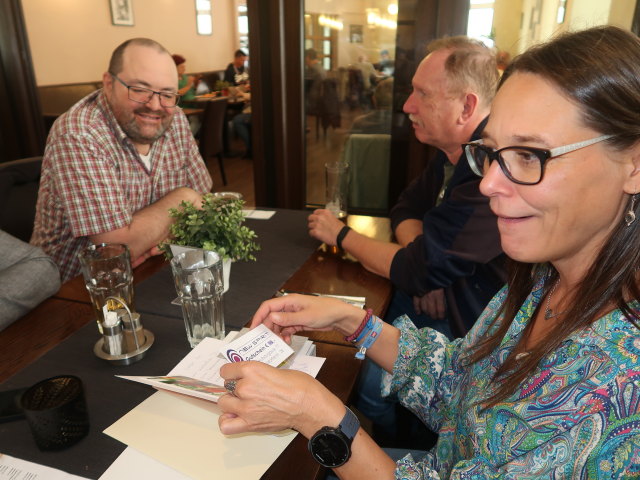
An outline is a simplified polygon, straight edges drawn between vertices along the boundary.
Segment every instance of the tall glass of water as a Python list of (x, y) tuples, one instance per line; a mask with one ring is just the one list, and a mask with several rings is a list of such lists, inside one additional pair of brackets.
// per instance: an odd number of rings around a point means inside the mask
[(176, 290), (181, 300), (183, 315), (188, 339), (192, 349), (205, 337), (211, 337), (221, 339), (225, 337), (225, 330), (223, 306), (223, 281), (222, 262), (221, 258), (216, 252), (198, 249), (183, 252), (173, 257), (171, 264)]
[(134, 292), (133, 287), (133, 277), (129, 250), (126, 244), (116, 244), (104, 243), (96, 245), (92, 245), (83, 250), (79, 255), (83, 275), (86, 287), (89, 293), (96, 317), (98, 328), (101, 334), (105, 311), (114, 311), (122, 308), (122, 301), (133, 311)]
[(349, 164), (342, 162), (325, 163), (326, 195), (326, 201), (325, 208), (331, 212), (335, 216), (340, 219), (344, 219), (347, 215), (347, 205), (349, 181)]

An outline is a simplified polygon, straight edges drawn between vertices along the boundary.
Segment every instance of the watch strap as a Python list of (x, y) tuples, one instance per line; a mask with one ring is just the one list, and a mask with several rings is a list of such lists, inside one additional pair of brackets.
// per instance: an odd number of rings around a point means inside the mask
[(343, 250), (342, 243), (342, 242), (351, 229), (351, 227), (347, 226), (343, 226), (339, 232), (336, 239), (336, 245), (339, 249)]
[(357, 417), (349, 408), (345, 406), (346, 410), (345, 415), (339, 425), (339, 427), (343, 434), (348, 438), (350, 444), (360, 427), (360, 423)]

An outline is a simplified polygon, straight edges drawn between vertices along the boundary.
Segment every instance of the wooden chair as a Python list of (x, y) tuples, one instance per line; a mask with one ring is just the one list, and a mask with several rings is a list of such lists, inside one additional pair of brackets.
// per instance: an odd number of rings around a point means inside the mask
[(226, 175), (224, 169), (223, 156), (224, 148), (223, 133), (226, 126), (225, 121), (228, 102), (226, 98), (207, 101), (199, 134), (199, 149), (205, 163), (212, 156), (216, 156), (218, 159), (223, 185), (227, 185)]
[(0, 229), (28, 243), (33, 230), (41, 169), (42, 156), (23, 159), (0, 163)]

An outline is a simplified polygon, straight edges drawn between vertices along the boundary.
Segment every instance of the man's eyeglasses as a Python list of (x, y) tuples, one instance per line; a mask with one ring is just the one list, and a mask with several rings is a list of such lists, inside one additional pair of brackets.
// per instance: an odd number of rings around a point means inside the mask
[(482, 140), (477, 140), (463, 145), (469, 165), (474, 173), (480, 176), (484, 176), (493, 161), (497, 160), (502, 171), (508, 179), (517, 184), (526, 185), (534, 185), (540, 182), (543, 177), (545, 161), (599, 143), (614, 136), (612, 135), (603, 135), (598, 137), (568, 145), (550, 149), (545, 149), (522, 146), (510, 146), (495, 150), (484, 145)]
[(154, 94), (158, 95), (161, 107), (169, 108), (177, 106), (180, 96), (180, 95), (176, 93), (155, 91), (147, 88), (135, 86), (131, 86), (127, 84), (116, 75), (111, 73), (109, 74), (120, 83), (128, 89), (128, 97), (129, 99), (138, 103), (145, 104), (151, 101)]

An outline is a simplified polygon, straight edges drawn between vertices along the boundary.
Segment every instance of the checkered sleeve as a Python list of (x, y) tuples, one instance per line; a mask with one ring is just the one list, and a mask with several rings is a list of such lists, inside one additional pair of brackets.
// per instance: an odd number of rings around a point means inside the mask
[(176, 123), (179, 130), (179, 138), (184, 139), (184, 149), (186, 157), (186, 170), (188, 186), (194, 190), (202, 194), (210, 192), (213, 186), (213, 182), (207, 168), (205, 163), (202, 158), (185, 116), (181, 111), (176, 117)]
[(64, 207), (73, 236), (77, 237), (98, 234), (118, 229), (127, 226), (131, 221), (131, 209), (121, 183), (118, 163), (112, 150), (106, 149), (90, 136), (78, 133), (61, 135), (47, 147), (47, 154), (57, 160), (51, 163), (53, 170), (53, 178), (60, 196), (59, 200)]

